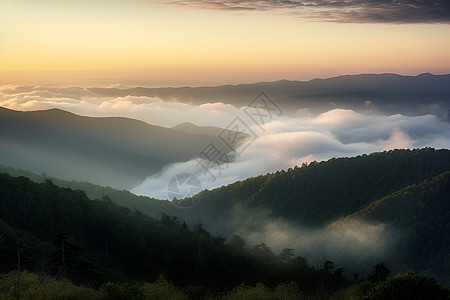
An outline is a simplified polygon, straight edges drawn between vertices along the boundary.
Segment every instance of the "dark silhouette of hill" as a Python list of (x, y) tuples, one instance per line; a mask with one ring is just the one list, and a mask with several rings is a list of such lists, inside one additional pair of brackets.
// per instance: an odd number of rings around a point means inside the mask
[[(175, 129), (184, 132), (192, 134), (207, 135), (214, 137), (216, 137), (224, 131), (224, 129), (218, 127), (210, 126), (198, 126), (189, 122), (185, 122), (170, 128)], [(245, 136), (249, 136), (248, 134), (242, 133)], [(230, 132), (229, 130), (225, 130), (226, 132)]]
[[(389, 241), (383, 254), (378, 257), (374, 254), (367, 259), (383, 259), (397, 271), (413, 270), (438, 277), (441, 282), (450, 285), (450, 279), (447, 267), (450, 253), (450, 241), (448, 237), (448, 222), (450, 211), (449, 175), (450, 167), (450, 150), (425, 149), (397, 150), (349, 158), (341, 158), (307, 165), (252, 178), (210, 191), (204, 191), (197, 195), (195, 211), (210, 228), (218, 228), (225, 232), (245, 232), (249, 236), (265, 236), (267, 225), (280, 224), (289, 224), (294, 233), (292, 238), (296, 238), (295, 233), (313, 235), (335, 231), (334, 241), (346, 238), (338, 235), (347, 231), (333, 230), (340, 224), (359, 224), (351, 221), (356, 219), (367, 225), (351, 225), (350, 240), (366, 227), (382, 225), (386, 230), (386, 236), (378, 236)], [(347, 262), (353, 259), (355, 263), (362, 264), (364, 253), (355, 254), (337, 252), (331, 247), (328, 254)], [(276, 232), (281, 235), (292, 234), (285, 231), (286, 227), (282, 227), (277, 231), (267, 231), (267, 236)], [(268, 240), (269, 244), (277, 240), (277, 236), (273, 236), (273, 241)], [(361, 270), (358, 266), (352, 265), (353, 270)], [(317, 249), (309, 251), (321, 251)]]
[(45, 174), (38, 174), (23, 170), (5, 166), (0, 164), (0, 173), (5, 173), (15, 177), (21, 176), (26, 177), (35, 182), (39, 183), (43, 183), (47, 180), (51, 180), (56, 186), (63, 188), (69, 188), (73, 190), (82, 190), (91, 199), (107, 199), (116, 205), (126, 207), (132, 210), (137, 210), (153, 218), (158, 219), (160, 218), (162, 213), (173, 216), (176, 216), (187, 221), (189, 225), (193, 226), (198, 219), (190, 218), (168, 200), (161, 200), (143, 196), (136, 195), (126, 190), (121, 190), (115, 189), (109, 186), (103, 186), (94, 184), (89, 182), (77, 181), (74, 180), (70, 181), (48, 176)]
[(195, 210), (204, 210), (201, 215), (208, 216), (217, 223), (234, 205), (242, 205), (250, 209), (264, 208), (269, 210), (275, 217), (280, 216), (301, 225), (313, 228), (322, 227), (340, 218), (356, 212), (373, 202), (410, 185), (418, 184), (426, 179), (430, 179), (450, 169), (450, 151), (426, 148), (411, 150), (396, 150), (349, 158), (339, 158), (321, 162), (313, 162), (308, 165), (293, 168), (262, 176), (251, 178), (209, 191), (203, 191), (196, 196), (199, 203)]
[(323, 112), (337, 107), (351, 109), (359, 111), (375, 110), (390, 114), (399, 113), (413, 115), (428, 113), (433, 113), (444, 119), (448, 117), (448, 112), (450, 108), (450, 75), (435, 75), (427, 73), (416, 76), (403, 76), (395, 74), (373, 74), (347, 75), (324, 79), (316, 79), (304, 82), (283, 80), (272, 82), (263, 82), (252, 84), (229, 85), (210, 87), (148, 88), (137, 87), (128, 89), (106, 88), (91, 88), (90, 91), (106, 96), (123, 97), (127, 95), (157, 97), (167, 101), (177, 100), (184, 103), (201, 104), (211, 102), (223, 102), (239, 107), (249, 104), (260, 91), (264, 91), (276, 101), (287, 115), (299, 109), (307, 109), (313, 112)]
[(407, 265), (413, 269), (425, 273), (438, 274), (442, 282), (450, 283), (450, 230), (450, 185), (450, 170), (430, 179), (426, 179), (422, 182), (407, 187), (371, 203), (365, 208), (349, 216), (341, 221), (358, 220), (364, 220), (373, 223), (383, 223), (393, 227), (401, 233), (400, 241), (393, 246), (392, 253), (387, 263), (397, 268)]
[(254, 285), (257, 281), (272, 285), (293, 280), (302, 285), (302, 292), (323, 292), (323, 283), (327, 284), (326, 292), (331, 293), (349, 282), (339, 274), (334, 274), (330, 271), (309, 269), (304, 258), (291, 255), (289, 263), (281, 261), (264, 243), (253, 248), (238, 248), (233, 243), (225, 244), (225, 238), (212, 236), (200, 223), (191, 228), (175, 217), (163, 215), (159, 221), (124, 207), (117, 206), (108, 199), (98, 200), (90, 200), (83, 191), (57, 187), (49, 180), (43, 183), (35, 183), (25, 177), (12, 177), (7, 174), (0, 174), (0, 233), (2, 237), (2, 246), (0, 250), (0, 271), (17, 270), (17, 258), (20, 254), (22, 268), (46, 275), (68, 278), (75, 282), (96, 286), (112, 281), (154, 281), (160, 273), (180, 286), (197, 284), (201, 289), (233, 288), (243, 282)]
[[(425, 148), (409, 150), (395, 150), (349, 158), (330, 159), (324, 162), (314, 162), (274, 173), (251, 178), (209, 191), (203, 191), (196, 196), (196, 205), (188, 209), (180, 209), (166, 201), (160, 201), (83, 183), (61, 182), (57, 184), (79, 185), (79, 189), (88, 187), (89, 193), (107, 196), (115, 202), (156, 218), (163, 214), (176, 216), (191, 226), (200, 222), (208, 231), (229, 237), (238, 232), (246, 232), (249, 238), (261, 232), (261, 240), (271, 245), (273, 236), (264, 236), (266, 225), (279, 221), (290, 226), (290, 233), (283, 227), (280, 233), (287, 234), (302, 232), (313, 236), (357, 220), (368, 226), (381, 224), (389, 230), (383, 238), (387, 241), (386, 250), (383, 256), (372, 255), (370, 263), (382, 259), (395, 271), (413, 270), (425, 274), (435, 276), (443, 283), (450, 285), (448, 269), (450, 250), (449, 230), (450, 202), (450, 150)], [(358, 271), (364, 269), (368, 263), (350, 253), (340, 253), (340, 256), (359, 264)], [(316, 253), (323, 253), (318, 247)], [(338, 254), (327, 252), (330, 256)]]
[(168, 163), (186, 161), (195, 157), (211, 140), (219, 140), (217, 136), (204, 133), (192, 125), (189, 132), (156, 126), (132, 119), (119, 117), (97, 118), (81, 116), (57, 109), (41, 111), (21, 112), (0, 107), (0, 163), (10, 166), (40, 173), (44, 172), (51, 176), (65, 179), (86, 181), (121, 188), (131, 188), (139, 184), (147, 177), (157, 172)]

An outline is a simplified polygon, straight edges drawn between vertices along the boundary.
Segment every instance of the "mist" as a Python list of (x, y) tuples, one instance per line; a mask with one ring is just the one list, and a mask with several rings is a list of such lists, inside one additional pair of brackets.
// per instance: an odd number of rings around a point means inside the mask
[(168, 199), (168, 184), (175, 175), (182, 173), (194, 174), (199, 180), (203, 189), (211, 189), (251, 177), (297, 166), (316, 160), (321, 161), (336, 157), (346, 157), (393, 149), (430, 147), (439, 148), (450, 148), (450, 123), (432, 114), (409, 116), (398, 114), (389, 115), (383, 114), (368, 102), (367, 109), (363, 112), (350, 109), (335, 108), (320, 114), (315, 114), (305, 108), (286, 113), (281, 106), (282, 116), (274, 115), (261, 126), (255, 123), (244, 112), (245, 106), (239, 109), (229, 104), (218, 102), (195, 105), (178, 102), (176, 98), (169, 102), (158, 98), (129, 96), (123, 97), (107, 97), (97, 95), (86, 88), (37, 86), (20, 86), (8, 85), (0, 87), (0, 106), (12, 109), (25, 111), (58, 108), (82, 115), (98, 117), (107, 116), (118, 116), (138, 119), (153, 125), (171, 127), (186, 122), (190, 122), (199, 126), (214, 126), (225, 128), (237, 117), (244, 121), (254, 133), (254, 139), (242, 152), (239, 148), (236, 153), (230, 153), (230, 163), (222, 165), (218, 169), (204, 170), (197, 159), (167, 165), (156, 174), (151, 173), (147, 179), (133, 188), (132, 192), (161, 199)]
[(154, 125), (172, 127), (184, 122), (190, 122), (200, 126), (212, 126), (225, 127), (236, 114), (238, 110), (231, 105), (219, 102), (215, 103), (208, 103), (196, 106), (179, 102), (175, 99), (171, 102), (167, 102), (155, 97), (136, 97), (132, 96), (118, 97), (110, 97), (100, 96), (84, 88), (68, 88), (33, 86), (22, 86), (9, 85), (0, 87), (0, 106), (11, 109), (25, 111), (42, 110), (56, 108), (69, 111), (76, 114), (93, 117), (107, 117), (116, 116), (132, 118)]
[[(256, 124), (245, 112), (246, 106), (239, 108), (219, 102), (196, 105), (178, 102), (176, 98), (169, 102), (157, 98), (128, 96), (124, 97), (100, 97), (83, 88), (64, 88), (4, 86), (0, 88), (0, 106), (17, 110), (36, 110), (58, 108), (82, 115), (95, 117), (116, 116), (138, 119), (150, 124), (171, 127), (186, 122), (202, 126), (215, 126), (226, 128), (238, 117), (247, 125), (253, 134), (253, 139), (227, 154), (233, 157), (229, 162), (207, 170), (203, 169), (198, 158), (166, 165), (158, 171), (130, 190), (134, 193), (161, 199), (171, 199), (168, 185), (174, 177), (180, 174), (191, 174), (198, 178), (201, 185), (195, 192), (205, 189), (212, 189), (251, 177), (290, 168), (314, 161), (321, 161), (336, 157), (349, 157), (392, 149), (433, 147), (438, 148), (450, 148), (450, 123), (432, 114), (409, 116), (401, 114), (383, 114), (369, 104), (364, 112), (351, 109), (335, 108), (319, 114), (303, 109), (290, 111), (289, 115), (282, 112), (281, 116), (274, 115), (263, 124)], [(190, 222), (197, 217), (214, 234), (228, 236), (237, 234), (245, 238), (250, 246), (265, 242), (277, 253), (284, 248), (294, 248), (296, 255), (307, 257), (309, 265), (321, 268), (325, 258), (336, 262), (336, 267), (346, 267), (347, 276), (389, 259), (393, 248), (401, 240), (395, 228), (383, 223), (371, 223), (363, 219), (349, 218), (338, 220), (321, 228), (309, 228), (285, 219), (274, 217), (270, 211), (261, 209), (249, 211), (238, 206), (233, 208), (229, 216), (219, 220), (212, 220), (205, 216), (193, 216)], [(11, 159), (21, 151), (8, 146)], [(49, 160), (55, 155), (43, 151), (39, 155)], [(64, 175), (65, 170), (59, 170), (56, 164), (54, 173)], [(32, 167), (25, 160), (20, 168)], [(183, 195), (189, 197), (193, 191), (188, 189)], [(109, 170), (105, 170), (105, 179)]]
[(310, 228), (279, 217), (274, 217), (268, 209), (246, 209), (241, 206), (233, 207), (227, 228), (228, 232), (244, 237), (250, 247), (263, 242), (269, 245), (276, 255), (284, 248), (291, 248), (295, 250), (295, 255), (305, 257), (310, 265), (322, 269), (324, 260), (336, 261), (336, 267), (345, 267), (347, 274), (352, 276), (354, 272), (362, 272), (367, 271), (367, 266), (372, 266), (382, 261), (389, 260), (400, 238), (396, 229), (383, 223), (372, 223), (362, 219), (354, 217), (338, 220), (321, 228)]
[(432, 115), (426, 115), (414, 117), (399, 115), (364, 114), (342, 109), (335, 109), (316, 116), (281, 117), (265, 125), (263, 129), (256, 125), (250, 127), (258, 136), (234, 161), (222, 166), (222, 170), (212, 170), (205, 172), (196, 160), (169, 165), (157, 174), (149, 177), (140, 185), (133, 189), (134, 193), (155, 197), (161, 199), (168, 199), (167, 184), (173, 176), (182, 173), (192, 173), (199, 179), (203, 188), (211, 189), (251, 177), (297, 166), (314, 161), (321, 161), (336, 157), (347, 157), (393, 149), (430, 147), (439, 148), (450, 148), (450, 124)]

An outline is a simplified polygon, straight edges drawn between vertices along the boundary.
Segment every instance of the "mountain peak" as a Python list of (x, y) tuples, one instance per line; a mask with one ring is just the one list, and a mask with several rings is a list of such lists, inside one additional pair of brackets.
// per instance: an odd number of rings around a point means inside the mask
[(427, 72), (426, 73), (422, 73), (417, 76), (419, 77), (431, 77), (435, 76), (431, 73)]

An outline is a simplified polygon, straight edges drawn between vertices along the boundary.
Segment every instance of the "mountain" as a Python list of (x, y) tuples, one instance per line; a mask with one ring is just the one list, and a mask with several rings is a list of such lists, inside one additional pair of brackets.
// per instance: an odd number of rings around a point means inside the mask
[(396, 150), (349, 158), (332, 159), (325, 162), (316, 162), (287, 170), (252, 178), (210, 191), (204, 191), (196, 195), (195, 211), (207, 227), (227, 234), (236, 233), (247, 237), (252, 241), (263, 240), (274, 247), (283, 248), (288, 244), (312, 261), (320, 261), (324, 254), (347, 267), (350, 272), (363, 272), (360, 266), (381, 261), (389, 262), (395, 271), (413, 270), (437, 277), (450, 286), (450, 278), (446, 268), (450, 255), (450, 241), (447, 237), (450, 197), (448, 181), (450, 168), (450, 150), (425, 148), (410, 150)]
[[(210, 135), (208, 136), (216, 137), (224, 131), (225, 130), (221, 128), (212, 126), (198, 126), (193, 124), (189, 122), (185, 122), (170, 128), (174, 129), (191, 134)], [(226, 130), (225, 129), (226, 132), (230, 132), (232, 131)], [(246, 133), (245, 136), (249, 136)]]
[[(186, 161), (192, 159), (200, 153), (203, 148), (213, 141), (220, 147), (218, 135), (212, 135), (202, 129), (191, 124), (189, 132), (152, 125), (136, 120), (119, 117), (97, 118), (81, 116), (57, 109), (53, 109), (42, 111), (20, 112), (0, 107), (0, 163), (14, 167), (40, 173), (44, 172), (51, 176), (72, 180), (88, 181), (123, 189), (130, 189), (139, 184), (147, 177), (156, 173), (169, 163)], [(222, 145), (225, 152), (226, 146)]]
[(450, 283), (450, 238), (448, 234), (450, 230), (450, 186), (450, 170), (430, 179), (426, 179), (421, 183), (409, 186), (385, 197), (371, 203), (365, 208), (349, 216), (341, 221), (365, 220), (374, 223), (383, 223), (395, 227), (402, 235), (401, 242), (397, 243), (392, 252), (397, 254), (389, 257), (386, 263), (399, 268), (406, 265), (415, 270), (430, 274), (438, 274), (443, 282)]
[(321, 162), (313, 162), (307, 165), (252, 178), (238, 182), (210, 191), (204, 191), (196, 195), (197, 206), (195, 210), (205, 210), (202, 214), (209, 217), (217, 223), (221, 220), (226, 212), (236, 205), (254, 209), (262, 208), (267, 209), (276, 217), (282, 217), (302, 226), (315, 228), (324, 226), (331, 222), (360, 210), (369, 204), (388, 195), (408, 186), (421, 183), (424, 179), (430, 179), (450, 169), (450, 150), (425, 148), (410, 150), (395, 150), (348, 158), (339, 158)]
[[(310, 269), (304, 258), (290, 255), (289, 262), (283, 262), (263, 243), (251, 248), (235, 242), (231, 239), (225, 245), (225, 238), (213, 236), (199, 224), (191, 228), (177, 218), (163, 215), (159, 221), (127, 208), (118, 206), (106, 199), (102, 201), (89, 199), (83, 191), (57, 187), (49, 180), (43, 183), (35, 183), (25, 177), (15, 177), (0, 173), (0, 272), (13, 270), (17, 270), (18, 256), (22, 268), (33, 271), (43, 276), (51, 275), (60, 278), (67, 278), (77, 283), (97, 287), (105, 283), (115, 281), (130, 282), (153, 281), (161, 274), (179, 286), (188, 286), (196, 285), (197, 292), (236, 287), (243, 282), (250, 284), (261, 282), (272, 285), (284, 282), (295, 281), (302, 285), (302, 292), (307, 293), (323, 292), (323, 286), (326, 282), (328, 293), (346, 285), (348, 281), (340, 274)], [(0, 273), (2, 288), (4, 275)]]
[(134, 210), (139, 211), (153, 218), (157, 219), (161, 218), (162, 213), (173, 216), (177, 216), (182, 219), (187, 221), (190, 226), (193, 226), (198, 219), (189, 218), (189, 215), (183, 215), (183, 210), (181, 211), (168, 200), (162, 200), (136, 195), (126, 190), (121, 190), (115, 189), (109, 186), (102, 186), (87, 182), (71, 180), (64, 180), (59, 178), (51, 177), (46, 174), (38, 174), (23, 170), (5, 166), (0, 164), (0, 173), (5, 173), (15, 177), (26, 177), (37, 183), (43, 183), (49, 180), (58, 187), (65, 188), (69, 188), (73, 190), (81, 190), (86, 193), (87, 197), (91, 199), (104, 199), (110, 201), (116, 205), (126, 207), (134, 211)]
[[(242, 237), (250, 244), (267, 243), (276, 253), (285, 248), (293, 248), (296, 254), (305, 257), (312, 266), (319, 268), (326, 258), (345, 268), (344, 274), (349, 277), (358, 272), (361, 279), (368, 275), (369, 267), (384, 261), (395, 273), (413, 270), (420, 273), (437, 277), (441, 283), (450, 286), (449, 262), (450, 246), (448, 221), (450, 214), (450, 150), (425, 148), (409, 150), (394, 150), (348, 158), (339, 158), (321, 162), (314, 162), (274, 173), (254, 177), (209, 191), (205, 190), (196, 195), (196, 205), (192, 206), (190, 199), (182, 199), (175, 205), (165, 201), (136, 196), (124, 191), (118, 191), (89, 184), (54, 180), (58, 185), (86, 189), (89, 193), (103, 199), (105, 203), (116, 202), (133, 211), (156, 218), (166, 215), (175, 216), (193, 228), (199, 223), (214, 235), (230, 237), (236, 234)], [(34, 199), (23, 194), (20, 199)], [(182, 208), (184, 202), (189, 203), (189, 208)], [(36, 180), (46, 180), (38, 176)]]
[(252, 84), (229, 85), (205, 87), (153, 88), (147, 88), (139, 87), (127, 89), (107, 88), (91, 88), (90, 91), (99, 95), (116, 97), (139, 96), (158, 97), (166, 101), (176, 100), (184, 103), (195, 104), (201, 104), (215, 102), (221, 102), (240, 107), (247, 105), (253, 100), (256, 95), (263, 91), (273, 98), (285, 114), (294, 114), (297, 110), (306, 109), (314, 113), (323, 112), (335, 108), (346, 108), (358, 111), (378, 111), (391, 114), (399, 113), (413, 115), (432, 113), (444, 119), (449, 118), (450, 102), (450, 75), (434, 75), (425, 73), (417, 76), (403, 76), (395, 74), (370, 74), (348, 75), (324, 79), (314, 79), (306, 82), (282, 80), (274, 82), (263, 82)]

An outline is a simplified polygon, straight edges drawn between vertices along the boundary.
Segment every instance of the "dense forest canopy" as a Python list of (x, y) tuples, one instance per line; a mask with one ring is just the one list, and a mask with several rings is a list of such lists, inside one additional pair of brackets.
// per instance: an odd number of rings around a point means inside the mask
[[(32, 281), (35, 273), (98, 288), (91, 293), (100, 293), (107, 282), (122, 282), (124, 290), (143, 290), (145, 285), (132, 287), (136, 281), (177, 286), (195, 286), (204, 294), (226, 289), (231, 293), (275, 293), (283, 288), (310, 296), (324, 293), (329, 296), (339, 290), (335, 295), (360, 294), (377, 300), (399, 282), (411, 280), (445, 293), (436, 283), (419, 276), (431, 275), (447, 286), (450, 281), (449, 267), (450, 242), (448, 238), (450, 210), (450, 150), (425, 149), (397, 150), (319, 162), (252, 178), (197, 195), (197, 204), (189, 209), (181, 209), (167, 201), (136, 196), (130, 193), (79, 182), (68, 182), (5, 167), (1, 171), (23, 176), (15, 177), (5, 173), (0, 175), (0, 271), (8, 278), (20, 263), (20, 270), (30, 270), (24, 276)], [(353, 272), (354, 266), (326, 248), (326, 244), (316, 244), (316, 251), (323, 258), (312, 261), (304, 247), (312, 241), (296, 229), (309, 230), (311, 236), (319, 234), (333, 246), (331, 231), (340, 234), (347, 224), (363, 224), (382, 229), (388, 251), (372, 260), (353, 259), (358, 265), (358, 273)], [(276, 245), (267, 231), (269, 220), (274, 224), (288, 224), (284, 231), (288, 242)], [(382, 268), (370, 275), (374, 265), (383, 261), (394, 273), (414, 270), (421, 275), (405, 273), (386, 281), (389, 276), (382, 275), (383, 280), (378, 283)], [(357, 251), (342, 254), (350, 259)], [(190, 199), (180, 199), (179, 205)], [(234, 290), (241, 283), (248, 284)]]

